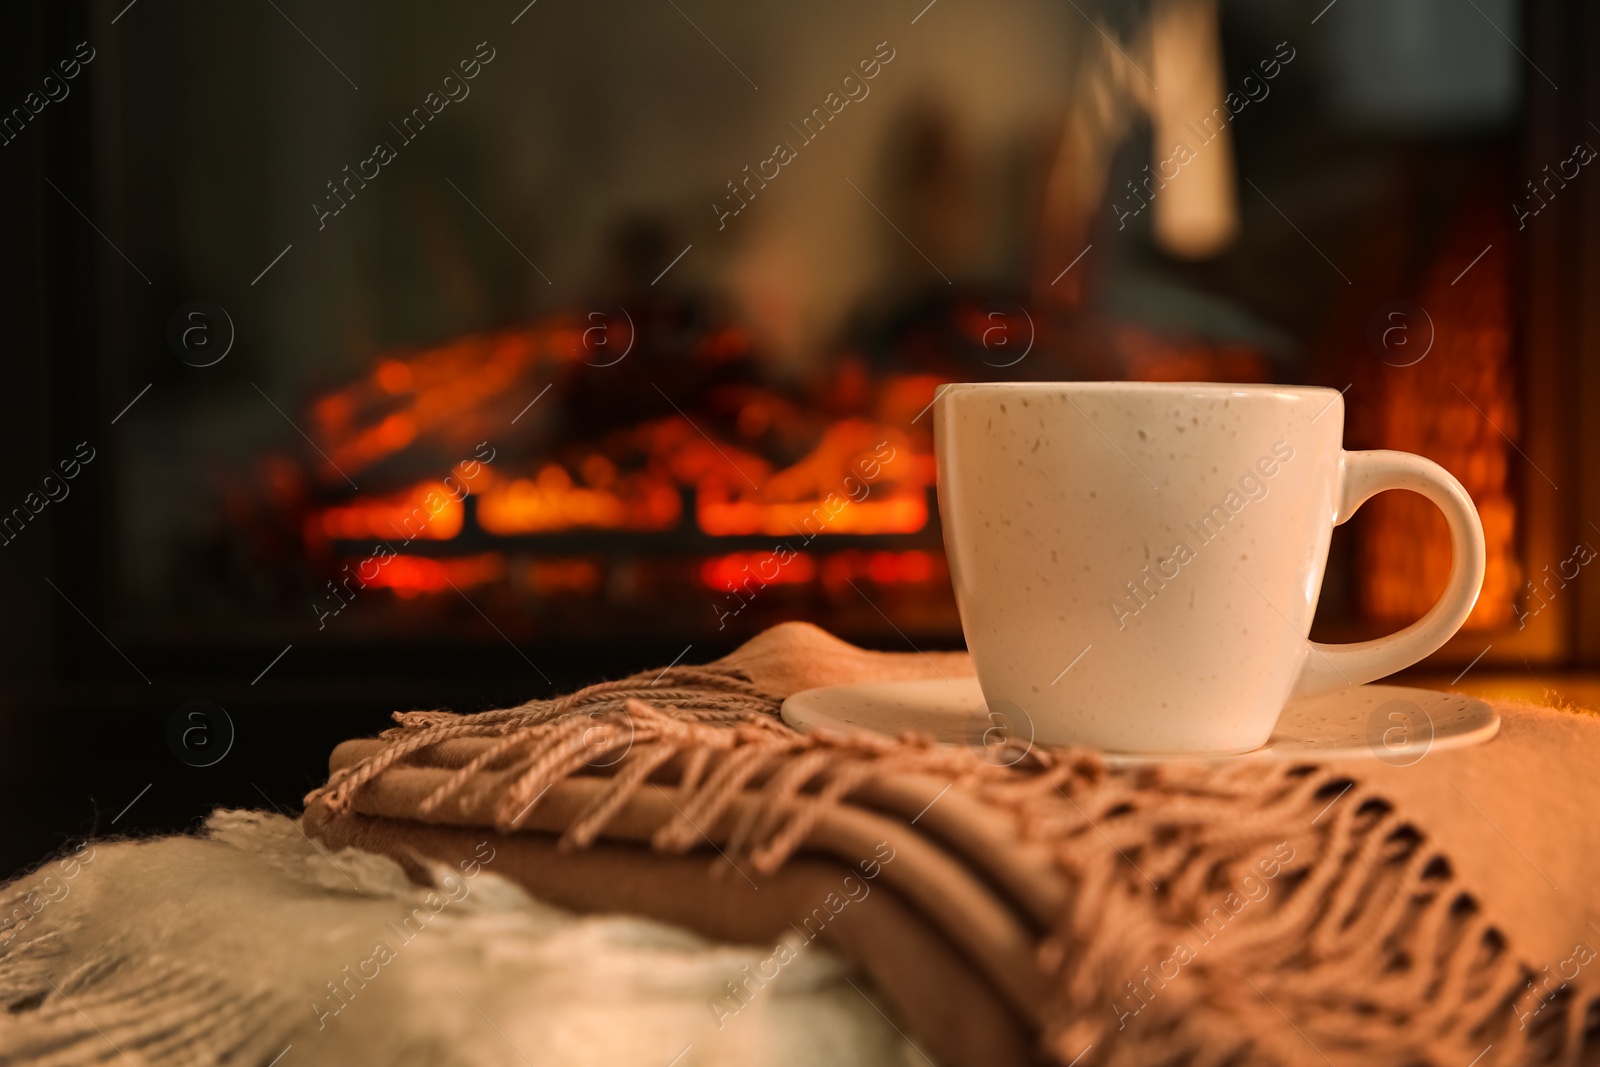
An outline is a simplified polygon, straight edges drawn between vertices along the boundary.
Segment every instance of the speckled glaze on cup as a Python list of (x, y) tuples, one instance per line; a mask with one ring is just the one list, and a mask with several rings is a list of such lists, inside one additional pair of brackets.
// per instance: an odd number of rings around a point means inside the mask
[[(1486, 554), (1478, 515), (1461, 484), (1435, 463), (1405, 452), (1342, 450), (1343, 397), (1332, 389), (1258, 385), (1088, 382), (961, 384), (946, 387), (934, 404), (939, 506), (962, 626), (988, 704), (1012, 703), (1031, 717), (1038, 742), (1079, 743), (1124, 753), (1216, 754), (1248, 751), (1266, 743), (1285, 702), (1375, 680), (1418, 661), (1441, 646), (1464, 622), (1481, 588)], [(1371, 496), (1388, 488), (1418, 491), (1441, 508), (1451, 528), (1453, 557), (1447, 589), (1423, 619), (1388, 637), (1343, 646), (1308, 641), (1333, 529)]]

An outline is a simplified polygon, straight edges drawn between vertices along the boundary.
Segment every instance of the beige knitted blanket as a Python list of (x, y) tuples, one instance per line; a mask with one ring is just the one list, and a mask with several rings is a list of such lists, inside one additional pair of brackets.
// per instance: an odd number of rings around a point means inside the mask
[(306, 830), (330, 844), (453, 863), (487, 833), (502, 852), (502, 871), (545, 899), (582, 910), (639, 912), (720, 939), (775, 946), (767, 964), (731, 977), (705, 1025), (727, 1026), (783, 972), (785, 950), (817, 940), (856, 960), (882, 990), (888, 1013), (930, 1059), (953, 1067), (1012, 1062), (1099, 1064), (1545, 1064), (1597, 1062), (1593, 888), (1600, 869), (1593, 766), (1600, 755), (1600, 721), (1579, 712), (1501, 704), (1502, 733), (1480, 748), (1431, 754), (1406, 769), (1363, 760), (1337, 765), (1189, 761), (1111, 772), (1089, 751), (1035, 749), (1005, 754), (935, 745), (926, 739), (795, 734), (776, 715), (781, 699), (798, 689), (830, 683), (971, 673), (965, 657), (870, 654), (802, 624), (785, 624), (712, 665), (651, 671), (564, 697), (473, 716), (413, 711), (379, 739), (347, 742), (334, 753), (329, 784), (307, 797)]

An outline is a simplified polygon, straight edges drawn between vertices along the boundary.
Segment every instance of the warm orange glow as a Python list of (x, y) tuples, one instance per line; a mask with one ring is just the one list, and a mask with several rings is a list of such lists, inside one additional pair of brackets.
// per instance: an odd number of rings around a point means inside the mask
[(702, 532), (715, 536), (750, 535), (886, 534), (915, 532), (926, 526), (928, 515), (925, 489), (934, 482), (933, 458), (915, 451), (903, 433), (863, 419), (845, 419), (829, 427), (814, 450), (792, 466), (775, 472), (756, 487), (730, 481), (701, 485), (697, 497), (697, 521)]
[(766, 460), (731, 443), (711, 440), (682, 418), (671, 418), (648, 424), (628, 433), (629, 445), (646, 449), (648, 454), (664, 463), (671, 477), (679, 484), (687, 486), (715, 483), (761, 484), (771, 472), (771, 466)]
[(817, 571), (813, 558), (804, 553), (796, 553), (781, 562), (773, 552), (750, 552), (746, 553), (734, 553), (705, 560), (700, 569), (701, 580), (708, 587), (718, 591), (732, 591), (745, 587), (747, 582), (759, 585), (790, 584), (807, 584), (815, 578)]
[(400, 393), (408, 389), (412, 384), (413, 378), (410, 367), (402, 361), (394, 359), (387, 359), (380, 363), (375, 372), (375, 380), (382, 389), (391, 393)]
[(908, 491), (884, 498), (868, 498), (859, 503), (836, 494), (830, 499), (792, 503), (767, 503), (718, 499), (712, 493), (701, 493), (697, 503), (697, 521), (702, 531), (715, 536), (762, 534), (772, 535), (881, 534), (911, 533), (922, 529), (927, 524), (928, 512), (926, 498), (921, 491)]
[[(1354, 406), (1352, 433), (1366, 447), (1395, 448), (1428, 456), (1458, 478), (1471, 496), (1481, 519), (1487, 552), (1484, 584), (1463, 629), (1492, 630), (1521, 623), (1517, 611), (1542, 602), (1529, 581), (1541, 565), (1562, 559), (1538, 560), (1525, 571), (1518, 547), (1517, 477), (1537, 481), (1543, 475), (1520, 455), (1525, 434), (1518, 382), (1511, 258), (1489, 256), (1473, 271), (1461, 276), (1457, 263), (1489, 244), (1506, 248), (1514, 236), (1499, 208), (1484, 201), (1466, 208), (1427, 270), (1418, 298), (1437, 330), (1426, 358), (1401, 368), (1371, 363), (1370, 381), (1357, 380), (1365, 402)], [(1452, 541), (1442, 516), (1432, 504), (1416, 494), (1386, 492), (1362, 507), (1361, 604), (1371, 617), (1393, 623), (1411, 622), (1429, 609), (1448, 582)]]
[(404, 448), (419, 437), (435, 438), (465, 451), (486, 436), (486, 426), (507, 420), (538, 391), (536, 387), (523, 399), (512, 388), (540, 362), (559, 362), (565, 357), (556, 344), (572, 324), (559, 319), (532, 327), (457, 339), (435, 348), (413, 353), (390, 353), (376, 361), (371, 374), (312, 404), (313, 432), (334, 464), (351, 475)]
[(405, 555), (397, 555), (386, 559), (371, 579), (362, 578), (367, 586), (391, 588), (397, 596), (408, 599), (423, 593), (434, 593), (448, 588), (452, 583), (461, 590), (498, 581), (506, 575), (506, 561), (500, 553), (491, 552), (472, 556), (441, 560)]
[[(352, 475), (424, 438), (461, 450), (501, 430), (543, 389), (579, 363), (591, 363), (617, 345), (622, 351), (632, 344), (625, 322), (605, 322), (604, 352), (599, 347), (593, 314), (560, 313), (530, 325), (500, 332), (462, 337), (421, 351), (385, 353), (375, 361), (369, 374), (311, 404), (314, 435), (334, 465)], [(753, 340), (746, 331), (728, 327), (705, 337), (696, 356), (712, 362), (740, 358), (748, 353)]]
[[(477, 530), (497, 538), (592, 530), (645, 533), (683, 532), (689, 521), (705, 537), (806, 538), (834, 534), (902, 536), (926, 529), (935, 470), (928, 439), (933, 417), (926, 410), (942, 380), (932, 375), (871, 376), (863, 368), (855, 391), (833, 389), (821, 409), (870, 413), (819, 421), (818, 411), (777, 391), (747, 384), (722, 385), (695, 400), (681, 396), (687, 415), (663, 401), (661, 415), (531, 459), (516, 444), (559, 404), (569, 375), (595, 365), (594, 319), (571, 312), (508, 331), (458, 338), (425, 350), (382, 353), (364, 377), (310, 404), (314, 438), (340, 472), (357, 477), (381, 461), (404, 470), (401, 454), (479, 456), (482, 462), (458, 465), (448, 483), (470, 490)], [(407, 596), (506, 580), (539, 596), (594, 595), (607, 581), (607, 563), (601, 556), (550, 558), (535, 551), (514, 558), (499, 552), (448, 560), (402, 555), (389, 560), (373, 583)], [(410, 539), (447, 540), (463, 535), (468, 509), (439, 481), (426, 481), (401, 491), (322, 508), (308, 516), (305, 531), (309, 543), (382, 541), (400, 548)], [(700, 566), (700, 581), (717, 591), (743, 587), (756, 573), (765, 584), (840, 586), (845, 580), (888, 583), (922, 582), (943, 574), (942, 561), (926, 552), (853, 552), (793, 555), (777, 567), (771, 550), (718, 555)], [(693, 355), (701, 365), (746, 357), (753, 342), (743, 329), (726, 328), (705, 335)], [(607, 345), (632, 346), (625, 323), (607, 321)], [(548, 385), (555, 395), (513, 428)], [(329, 483), (341, 481), (330, 465), (320, 475)], [(493, 439), (499, 458), (478, 448)]]
[(528, 583), (535, 593), (544, 596), (564, 594), (588, 595), (594, 593), (600, 586), (603, 576), (603, 569), (597, 561), (578, 558), (535, 560), (530, 564), (527, 574)]
[(849, 551), (837, 553), (824, 560), (822, 568), (822, 585), (830, 591), (849, 591), (848, 581), (868, 580), (881, 585), (923, 583), (943, 577), (946, 572), (943, 557), (920, 549), (901, 552), (885, 551)]
[(307, 534), (310, 539), (347, 540), (450, 540), (460, 534), (464, 519), (464, 508), (443, 482), (422, 482), (403, 493), (385, 498), (366, 498), (349, 504), (329, 507), (309, 517)]
[(916, 584), (942, 579), (945, 573), (944, 562), (938, 554), (922, 550), (896, 551), (861, 551), (849, 550), (822, 557), (819, 562), (807, 553), (796, 553), (780, 564), (773, 552), (750, 552), (734, 553), (705, 560), (699, 569), (703, 585), (719, 592), (731, 592), (782, 584), (801, 585), (811, 583), (820, 575), (822, 586), (831, 592), (851, 591), (848, 583), (866, 581), (881, 585)]
[(537, 479), (519, 478), (483, 493), (478, 503), (478, 523), (486, 532), (500, 536), (560, 531), (577, 528), (661, 531), (677, 527), (681, 513), (681, 498), (671, 484), (648, 484), (635, 480), (620, 492), (576, 486), (562, 468), (547, 464)]
[(590, 485), (600, 489), (609, 489), (615, 484), (617, 477), (617, 466), (608, 458), (597, 453), (585, 458), (580, 465), (580, 470), (583, 477)]
[(748, 352), (752, 345), (753, 339), (749, 332), (737, 327), (726, 327), (708, 336), (702, 344), (702, 353), (711, 360), (716, 361), (736, 358)]
[(1130, 380), (1174, 382), (1199, 381), (1229, 381), (1250, 382), (1270, 380), (1270, 365), (1261, 350), (1244, 344), (1214, 344), (1196, 339), (1168, 337), (1139, 326), (1125, 324), (1113, 328), (1112, 342)]
[[(672, 416), (616, 433), (568, 464), (550, 461), (520, 475), (482, 463), (470, 483), (460, 471), (455, 476), (477, 494), (477, 523), (487, 534), (509, 536), (587, 529), (650, 532), (677, 529), (683, 521), (683, 492), (692, 489), (699, 530), (709, 536), (861, 534), (905, 534), (924, 529), (929, 519), (927, 489), (935, 480), (933, 457), (913, 444), (902, 431), (864, 419), (846, 419), (829, 426), (814, 449), (793, 465), (776, 471), (762, 458), (730, 442), (710, 438), (682, 417)], [(437, 540), (453, 538), (462, 530), (462, 509), (442, 484), (429, 481), (401, 495), (331, 507), (314, 515), (308, 537), (341, 540), (422, 536)], [(411, 415), (390, 415), (369, 432), (382, 446), (409, 440), (415, 429)], [(931, 379), (903, 393), (903, 406), (932, 392)], [(380, 374), (399, 380), (400, 372), (379, 370)]]

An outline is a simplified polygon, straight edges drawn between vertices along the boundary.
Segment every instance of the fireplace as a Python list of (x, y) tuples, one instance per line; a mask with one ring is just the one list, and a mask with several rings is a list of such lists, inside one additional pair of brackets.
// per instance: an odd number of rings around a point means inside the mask
[(858, 365), (842, 362), (810, 389), (764, 382), (748, 333), (735, 323), (705, 323), (680, 333), (688, 305), (659, 297), (592, 311), (564, 310), (523, 326), (376, 357), (371, 373), (311, 400), (307, 423), (323, 448), (303, 464), (278, 456), (280, 497), (263, 497), (257, 508), (301, 527), (305, 560), (330, 578), (314, 608), (320, 630), (369, 601), (380, 616), (413, 608), (419, 618), (472, 615), (482, 601), (506, 617), (501, 628), (527, 639), (559, 633), (599, 642), (671, 626), (691, 638), (740, 637), (786, 616), (831, 614), (868, 633), (896, 625), (874, 615), (885, 599), (908, 631), (944, 639), (955, 623), (940, 548), (927, 408), (940, 379), (935, 373), (868, 374)]
[[(1410, 449), (1440, 461), (1467, 485), (1484, 516), (1491, 562), (1479, 610), (1434, 664), (1560, 664), (1600, 653), (1599, 599), (1569, 561), (1586, 538), (1593, 450), (1577, 414), (1595, 384), (1582, 359), (1587, 177), (1570, 177), (1573, 142), (1600, 139), (1572, 110), (1586, 81), (1580, 8), (1419, 6), (1420, 38), (1380, 3), (1345, 0), (1323, 13), (1223, 2), (1068, 6), (1023, 2), (993, 20), (951, 7), (863, 14), (838, 5), (828, 34), (791, 13), (709, 5), (628, 16), (604, 7), (407, 18), (370, 11), (148, 9), (38, 9), (41, 40), (90, 40), (96, 56), (51, 121), (7, 134), (34, 164), (40, 272), (25, 296), (42, 346), (64, 354), (21, 372), (41, 404), (12, 427), (21, 518), (5, 534), (13, 565), (51, 578), (22, 598), (51, 623), (18, 643), (22, 674), (122, 686), (148, 677), (230, 677), (260, 686), (329, 677), (535, 677), (549, 687), (686, 651), (701, 659), (785, 618), (811, 619), (855, 641), (902, 650), (961, 646), (938, 524), (929, 404), (946, 381), (1101, 378), (1310, 382), (1346, 391), (1349, 447)], [(1379, 498), (1336, 535), (1316, 636), (1339, 641), (1390, 631), (1427, 608), (1448, 566), (1442, 523), (1416, 500)], [(97, 453), (63, 498), (33, 512), (27, 493), (81, 442)], [(210, 42), (250, 39), (260, 46), (224, 63)]]

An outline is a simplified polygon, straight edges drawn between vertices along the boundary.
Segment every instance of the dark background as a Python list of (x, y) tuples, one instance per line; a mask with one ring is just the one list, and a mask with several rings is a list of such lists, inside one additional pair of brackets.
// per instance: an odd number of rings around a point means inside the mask
[[(685, 650), (670, 632), (607, 643), (564, 641), (558, 632), (527, 649), (545, 677), (530, 671), (522, 654), (497, 641), (402, 641), (337, 645), (303, 640), (256, 685), (282, 643), (244, 640), (146, 641), (140, 617), (118, 609), (115, 575), (124, 529), (112, 477), (120, 427), (109, 422), (151, 374), (180, 375), (158, 338), (132, 343), (118, 332), (130, 321), (149, 333), (165, 327), (159, 315), (122, 307), (126, 268), (60, 194), (85, 207), (96, 203), (101, 184), (118, 180), (96, 156), (96, 124), (115, 110), (105, 81), (119, 77), (106, 50), (75, 80), (70, 98), (46, 108), (14, 143), (0, 148), (0, 371), (0, 508), (9, 508), (80, 441), (89, 440), (100, 454), (62, 505), (52, 505), (13, 543), (0, 549), (0, 813), (0, 879), (18, 871), (72, 839), (98, 834), (172, 831), (193, 825), (215, 806), (276, 806), (291, 813), (325, 775), (327, 754), (338, 741), (383, 729), (394, 709), (435, 708), (474, 711), (563, 692), (587, 683), (665, 664)], [(1575, 1), (1525, 6), (1521, 48), (1563, 87), (1519, 122), (1508, 149), (1518, 158), (1556, 161), (1599, 108), (1596, 91), (1600, 44), (1593, 10)], [(0, 20), (0, 107), (19, 101), (79, 40), (99, 41), (122, 5), (25, 2), (8, 3)], [(1549, 297), (1577, 360), (1597, 312), (1587, 252), (1544, 251), (1570, 268), (1550, 270)], [(187, 702), (199, 700), (225, 709), (235, 734), (227, 756), (209, 768), (187, 765), (169, 741), (169, 726)], [(732, 648), (731, 638), (696, 641), (688, 660), (705, 661)], [(198, 294), (163, 276), (161, 309)], [(1583, 230), (1573, 226), (1552, 241), (1581, 243)], [(1323, 270), (1302, 248), (1303, 270)], [(1519, 60), (1519, 78), (1537, 79)], [(1241, 135), (1241, 160), (1253, 148)]]

